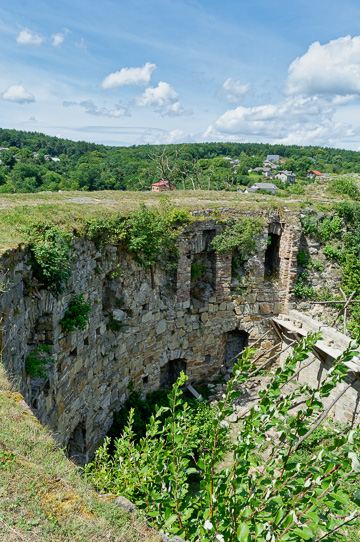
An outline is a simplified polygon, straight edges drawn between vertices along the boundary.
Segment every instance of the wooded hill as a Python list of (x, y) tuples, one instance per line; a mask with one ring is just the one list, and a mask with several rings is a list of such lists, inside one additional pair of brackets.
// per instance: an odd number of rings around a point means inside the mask
[[(200, 189), (235, 190), (238, 184), (247, 185), (257, 180), (248, 176), (248, 169), (260, 166), (269, 154), (275, 154), (286, 160), (278, 165), (282, 169), (292, 170), (299, 178), (304, 177), (309, 169), (316, 169), (326, 173), (360, 173), (360, 153), (349, 150), (309, 146), (305, 147), (254, 143), (194, 143), (178, 145), (148, 145), (125, 147), (116, 147), (84, 142), (76, 142), (39, 133), (4, 129), (0, 129), (0, 193), (70, 190), (149, 190), (152, 184), (163, 179), (172, 181), (179, 189)], [(236, 167), (223, 157), (240, 160)]]

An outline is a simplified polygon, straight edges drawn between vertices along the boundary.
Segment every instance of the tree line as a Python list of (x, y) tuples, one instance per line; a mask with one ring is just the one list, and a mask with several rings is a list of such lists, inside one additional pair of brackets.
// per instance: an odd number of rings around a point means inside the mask
[[(253, 176), (249, 177), (248, 170), (260, 167), (268, 154), (276, 154), (285, 160), (278, 167), (293, 171), (299, 178), (304, 177), (309, 169), (316, 169), (324, 172), (341, 174), (351, 172), (360, 173), (360, 155), (357, 151), (309, 146), (305, 147), (254, 143), (193, 143), (178, 145), (145, 145), (125, 147), (108, 146), (81, 141), (76, 142), (39, 133), (5, 129), (0, 129), (0, 192), (4, 193), (70, 190), (138, 190), (143, 191), (150, 190), (152, 184), (160, 180), (170, 181), (179, 189), (236, 190), (237, 185), (248, 185), (255, 181)], [(241, 161), (234, 165), (230, 159)]]

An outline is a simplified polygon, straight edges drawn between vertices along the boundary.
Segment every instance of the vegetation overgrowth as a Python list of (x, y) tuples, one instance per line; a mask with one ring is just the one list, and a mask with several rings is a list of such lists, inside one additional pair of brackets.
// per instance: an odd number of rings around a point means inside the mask
[[(318, 241), (324, 245), (323, 254), (328, 260), (338, 265), (341, 276), (341, 286), (344, 292), (348, 296), (354, 292), (354, 299), (360, 299), (360, 269), (359, 265), (360, 253), (360, 204), (356, 201), (335, 202), (324, 212), (316, 213), (310, 210), (306, 214), (302, 220), (303, 232), (309, 237)], [(298, 264), (304, 268), (299, 275), (298, 280), (294, 288), (294, 294), (298, 297), (306, 297), (314, 299), (320, 296), (307, 281), (309, 269), (315, 265), (310, 258), (304, 254), (298, 253)], [(351, 331), (352, 336), (355, 340), (360, 341), (360, 308), (358, 304), (354, 304), (349, 307), (350, 318), (347, 323), (347, 329)], [(321, 300), (339, 300), (338, 295), (332, 291), (328, 296), (324, 289), (321, 295)]]
[(83, 330), (86, 328), (89, 314), (91, 310), (91, 305), (85, 302), (83, 294), (78, 294), (73, 296), (73, 297), (69, 303), (69, 306), (64, 315), (60, 323), (65, 331), (70, 332), (74, 331), (77, 329)]
[(47, 378), (48, 374), (46, 368), (47, 365), (51, 363), (55, 363), (55, 359), (49, 357), (51, 350), (51, 346), (43, 344), (35, 347), (28, 355), (25, 360), (25, 369), (28, 374), (34, 377), (41, 378)]
[[(347, 363), (358, 353), (349, 349), (335, 361), (332, 369), (319, 387), (313, 390), (308, 384), (295, 384), (294, 379), (297, 363), (306, 360), (320, 334), (309, 334), (307, 338), (302, 339), (282, 367), (276, 370), (268, 386), (260, 395), (258, 403), (245, 414), (237, 441), (233, 446), (233, 465), (226, 469), (217, 468), (224, 430), (224, 420), (232, 411), (232, 403), (239, 394), (237, 387), (247, 381), (254, 368), (251, 361), (255, 349), (245, 349), (242, 358), (233, 368), (234, 377), (228, 384), (223, 399), (218, 404), (218, 412), (212, 421), (210, 449), (198, 451), (198, 441), (194, 436), (188, 404), (182, 399), (180, 389), (187, 379), (183, 374), (174, 386), (169, 398), (169, 407), (161, 407), (151, 418), (145, 436), (138, 441), (133, 428), (134, 412), (130, 412), (129, 422), (120, 438), (116, 440), (114, 453), (109, 453), (110, 439), (106, 440), (97, 452), (95, 459), (85, 468), (87, 475), (102, 493), (113, 491), (127, 496), (142, 510), (153, 525), (164, 528), (188, 540), (207, 542), (238, 540), (244, 542), (313, 541), (311, 542), (346, 540), (360, 513), (359, 470), (360, 429), (342, 432), (304, 462), (299, 452), (307, 440), (324, 421), (329, 411), (323, 405), (323, 400), (341, 383), (343, 388), (348, 375)], [(257, 452), (266, 442), (266, 432), (270, 430), (279, 432), (279, 442), (272, 442), (266, 459)], [(288, 416), (289, 408), (301, 398), (305, 406), (293, 416)], [(201, 476), (200, 487), (196, 492), (189, 482), (193, 473)], [(289, 395), (283, 392), (284, 385), (291, 381), (295, 385)]]

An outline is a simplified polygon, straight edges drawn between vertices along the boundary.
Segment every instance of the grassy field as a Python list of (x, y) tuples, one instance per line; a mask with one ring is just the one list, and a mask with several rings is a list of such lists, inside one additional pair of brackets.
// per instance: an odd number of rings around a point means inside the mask
[(112, 502), (115, 497), (100, 497), (80, 475), (80, 471), (57, 448), (48, 431), (40, 426), (39, 422), (30, 412), (20, 394), (12, 391), (1, 363), (0, 366), (0, 540), (6, 542), (20, 541), (73, 542), (96, 542), (101, 541), (124, 542), (160, 542), (160, 536), (153, 534), (146, 525), (131, 515), (123, 513)]
[(324, 185), (313, 184), (306, 186), (305, 196), (299, 196), (295, 195), (283, 197), (220, 191), (177, 191), (160, 194), (149, 192), (104, 191), (92, 192), (45, 192), (33, 194), (0, 194), (0, 251), (24, 241), (24, 237), (21, 231), (21, 227), (33, 221), (50, 221), (76, 228), (76, 221), (80, 218), (87, 218), (106, 213), (113, 213), (120, 212), (126, 214), (137, 208), (141, 202), (149, 206), (157, 206), (163, 200), (169, 201), (179, 207), (185, 207), (191, 210), (197, 210), (226, 208), (230, 210), (247, 211), (265, 209), (285, 209), (297, 211), (303, 206), (332, 200), (326, 191)]

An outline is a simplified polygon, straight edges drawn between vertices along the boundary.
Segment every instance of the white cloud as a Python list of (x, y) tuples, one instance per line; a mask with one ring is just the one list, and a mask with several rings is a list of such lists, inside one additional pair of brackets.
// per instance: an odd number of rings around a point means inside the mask
[(104, 89), (111, 89), (120, 86), (130, 85), (145, 86), (149, 84), (151, 77), (152, 72), (156, 69), (156, 65), (149, 62), (147, 62), (143, 67), (137, 67), (123, 68), (119, 71), (110, 74), (102, 80), (101, 87)]
[(84, 108), (86, 113), (97, 116), (101, 116), (113, 118), (122, 118), (132, 116), (128, 109), (120, 104), (115, 105), (113, 108), (109, 109), (104, 107), (100, 107), (96, 106), (92, 100), (87, 100), (79, 102), (73, 101), (64, 101), (63, 106), (67, 107), (76, 106), (80, 106)]
[(285, 88), (285, 92), (290, 95), (301, 94), (311, 95), (318, 94), (335, 94), (339, 95), (360, 94), (360, 36), (350, 37), (352, 36), (346, 36), (331, 41), (323, 45), (318, 42), (312, 43), (306, 53), (302, 56), (295, 59), (290, 66), (288, 71), (289, 73)]
[(238, 103), (243, 100), (246, 95), (247, 95), (251, 88), (250, 83), (242, 84), (241, 80), (235, 80), (230, 77), (223, 83), (222, 87), (218, 90), (217, 94), (220, 99), (224, 99), (226, 101), (230, 104)]
[(2, 98), (9, 101), (21, 104), (35, 102), (35, 98), (23, 85), (19, 84), (20, 85), (13, 85), (8, 87), (6, 91), (2, 93)]
[(65, 38), (64, 34), (61, 33), (51, 34), (52, 45), (55, 47), (56, 47), (60, 46), (63, 42)]
[(186, 132), (180, 129), (175, 129), (168, 132), (159, 133), (154, 130), (149, 130), (148, 133), (141, 135), (136, 142), (136, 144), (142, 144), (140, 145), (149, 144), (159, 145), (172, 144), (185, 143), (194, 142), (193, 135)]
[(19, 35), (17, 36), (16, 41), (19, 45), (31, 45), (38, 46), (42, 44), (44, 40), (40, 35), (32, 33), (28, 28), (23, 29), (25, 30), (20, 31)]
[(192, 112), (183, 108), (180, 103), (179, 96), (173, 87), (168, 83), (160, 81), (157, 87), (150, 87), (146, 89), (142, 95), (138, 96), (135, 100), (136, 105), (143, 107), (148, 106), (154, 106), (156, 111), (165, 116), (178, 116), (191, 115)]
[(244, 107), (240, 106), (235, 109), (229, 110), (216, 120), (214, 126), (210, 126), (203, 135), (204, 139), (211, 140), (221, 139), (242, 141), (252, 139), (275, 142), (281, 142), (285, 144), (308, 144), (331, 145), (340, 137), (346, 137), (354, 135), (354, 130), (348, 125), (334, 120), (335, 109), (332, 98), (326, 98), (317, 96), (309, 97), (299, 96), (301, 97), (290, 97), (276, 104), (267, 104), (254, 107)]

